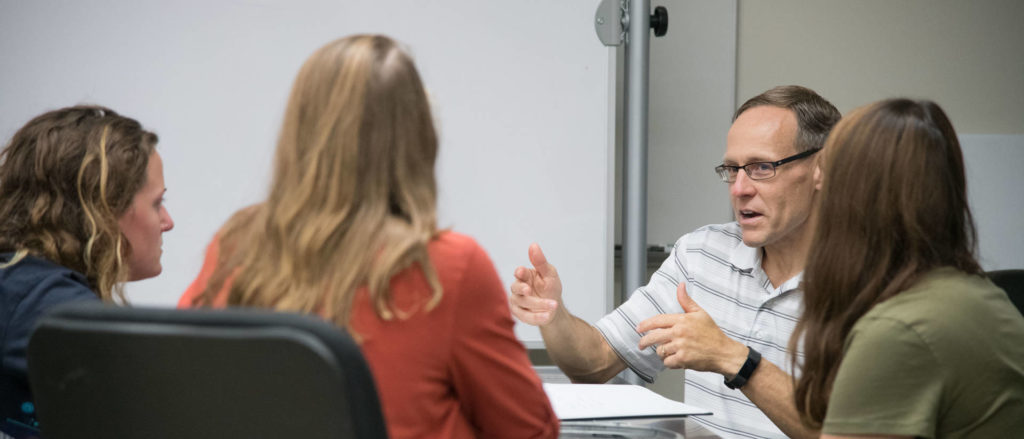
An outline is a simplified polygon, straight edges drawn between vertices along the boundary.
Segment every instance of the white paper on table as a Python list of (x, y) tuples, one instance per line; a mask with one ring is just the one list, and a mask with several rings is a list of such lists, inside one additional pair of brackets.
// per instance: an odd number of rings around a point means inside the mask
[(666, 398), (646, 388), (636, 385), (604, 384), (559, 384), (545, 383), (543, 386), (557, 416), (561, 420), (615, 419), (656, 417), (676, 417), (694, 415), (711, 415), (709, 411)]

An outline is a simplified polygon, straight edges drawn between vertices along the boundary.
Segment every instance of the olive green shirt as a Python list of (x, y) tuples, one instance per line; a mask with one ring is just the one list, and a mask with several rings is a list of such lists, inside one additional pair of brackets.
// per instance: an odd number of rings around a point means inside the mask
[(827, 434), (882, 434), (915, 436), (927, 438), (997, 438), (1024, 437), (1024, 319), (1003, 291), (983, 277), (968, 275), (950, 268), (942, 268), (929, 273), (909, 289), (874, 307), (857, 322), (845, 342), (843, 359), (835, 380), (823, 428)]

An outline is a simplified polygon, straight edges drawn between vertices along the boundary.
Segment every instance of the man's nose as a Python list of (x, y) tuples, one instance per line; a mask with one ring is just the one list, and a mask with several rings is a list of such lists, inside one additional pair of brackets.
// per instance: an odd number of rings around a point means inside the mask
[(737, 173), (734, 181), (730, 185), (730, 192), (733, 197), (741, 197), (752, 196), (756, 192), (753, 184), (746, 172), (747, 171), (741, 169)]

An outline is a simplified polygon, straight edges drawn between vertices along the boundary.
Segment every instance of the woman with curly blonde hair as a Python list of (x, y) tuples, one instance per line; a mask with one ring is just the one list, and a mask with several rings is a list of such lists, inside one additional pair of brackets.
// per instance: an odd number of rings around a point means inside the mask
[(35, 322), (48, 309), (60, 303), (82, 300), (124, 301), (122, 283), (152, 277), (161, 273), (162, 234), (173, 227), (173, 222), (162, 203), (165, 190), (161, 157), (156, 151), (157, 136), (143, 129), (138, 122), (100, 106), (78, 106), (52, 111), (36, 117), (16, 132), (0, 156), (0, 325), (5, 328), (0, 339), (3, 361), (0, 367), (0, 420), (33, 426), (35, 422), (27, 380), (26, 348)]
[(331, 42), (314, 53), (301, 68), (291, 93), (277, 147), (273, 178), (267, 200), (236, 213), (210, 245), (202, 271), (181, 299), (180, 306), (251, 306), (315, 314), (351, 331), (360, 344), (376, 380), (390, 438), (556, 437), (559, 424), (522, 347), (513, 332), (513, 323), (500, 279), (486, 253), (471, 237), (437, 229), (435, 167), (438, 144), (427, 96), (412, 60), (392, 39), (383, 36), (357, 35)]

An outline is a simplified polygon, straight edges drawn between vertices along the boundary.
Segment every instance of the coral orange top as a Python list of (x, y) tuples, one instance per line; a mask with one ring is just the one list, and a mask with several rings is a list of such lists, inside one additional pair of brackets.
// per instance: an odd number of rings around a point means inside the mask
[[(437, 306), (428, 312), (420, 311), (404, 319), (381, 320), (374, 311), (365, 287), (359, 289), (353, 303), (351, 325), (360, 338), (362, 350), (375, 377), (389, 435), (393, 438), (554, 438), (558, 436), (559, 424), (538, 377), (531, 367), (523, 345), (515, 338), (512, 320), (503, 286), (488, 255), (472, 238), (452, 232), (444, 232), (428, 245), (428, 252), (443, 289), (443, 295)], [(426, 279), (419, 268), (408, 268), (391, 279), (390, 289), (398, 309), (417, 309), (432, 295)], [(219, 249), (216, 237), (209, 246), (201, 272), (179, 301), (179, 307), (192, 307), (193, 299), (203, 291), (215, 268)], [(226, 287), (215, 302), (215, 306), (226, 306), (227, 291)]]

